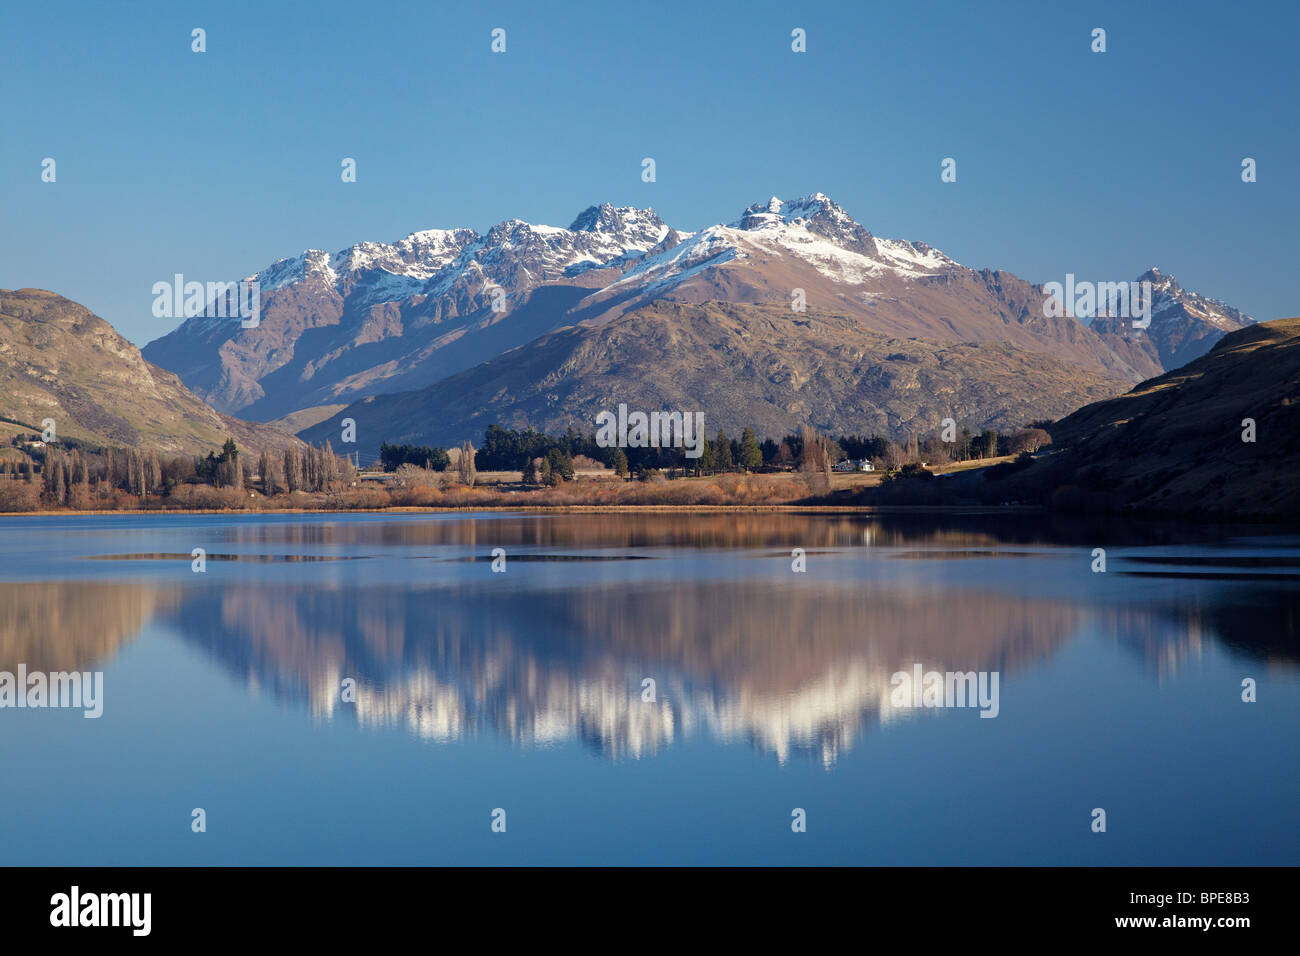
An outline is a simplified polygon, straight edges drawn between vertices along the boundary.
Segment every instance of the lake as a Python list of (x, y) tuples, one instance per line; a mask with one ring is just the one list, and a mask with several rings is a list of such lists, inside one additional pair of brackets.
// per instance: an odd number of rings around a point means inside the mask
[(988, 514), (602, 514), (178, 515), (0, 518), (0, 673), (103, 672), (97, 719), (74, 707), (0, 708), (0, 862), (7, 864), (964, 864), (1209, 865), (1300, 863), (1300, 537), (1251, 530)]

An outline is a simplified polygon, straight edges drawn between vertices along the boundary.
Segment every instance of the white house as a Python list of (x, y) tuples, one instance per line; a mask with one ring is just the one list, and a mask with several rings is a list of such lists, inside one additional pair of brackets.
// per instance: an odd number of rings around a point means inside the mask
[(870, 472), (875, 470), (870, 460), (865, 459), (861, 460), (846, 459), (837, 463), (833, 466), (833, 470), (840, 472)]

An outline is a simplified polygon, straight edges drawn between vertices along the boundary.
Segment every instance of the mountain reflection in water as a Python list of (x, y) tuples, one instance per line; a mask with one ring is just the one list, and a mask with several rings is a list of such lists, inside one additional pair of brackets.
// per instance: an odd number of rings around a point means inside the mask
[[(242, 680), (325, 719), (355, 720), (369, 728), (400, 728), (427, 741), (456, 741), (490, 735), (525, 748), (575, 740), (610, 758), (644, 758), (696, 733), (786, 758), (801, 753), (831, 766), (863, 733), (911, 713), (890, 708), (891, 675), (920, 662), (929, 671), (1002, 671), (1004, 682), (1025, 667), (1053, 656), (1084, 626), (1112, 636), (1163, 677), (1211, 641), (1272, 666), (1295, 667), (1298, 597), (1261, 576), (1296, 563), (1292, 557), (1220, 557), (1156, 535), (1159, 544), (1180, 552), (1116, 558), (1103, 601), (1082, 557), (1065, 561), (1058, 545), (1075, 533), (1019, 522), (1006, 527), (955, 517), (897, 521), (854, 516), (730, 515), (593, 515), (336, 522), (232, 524), (212, 531), (225, 553), (294, 555), (281, 580), (262, 581), (256, 568), (232, 568), (230, 577), (190, 575), (187, 568), (109, 580), (0, 583), (0, 668), (86, 669), (102, 665), (151, 620), (165, 625)], [(1247, 567), (1261, 574), (1230, 586), (1175, 582), (1155, 595), (1121, 573), (1141, 565), (1177, 578), (1180, 569)], [(387, 563), (379, 578), (314, 580), (311, 563), (342, 554)], [(532, 558), (497, 576), (479, 562), (495, 546)], [(111, 560), (188, 558), (185, 548), (86, 556)], [(590, 569), (620, 557), (645, 558), (604, 579)], [(791, 547), (809, 552), (810, 573), (790, 572)], [(356, 681), (355, 703), (341, 700), (344, 679)], [(644, 679), (655, 681), (655, 701), (642, 700)], [(1020, 580), (1022, 568), (1050, 568)], [(995, 579), (975, 573), (996, 564)]]

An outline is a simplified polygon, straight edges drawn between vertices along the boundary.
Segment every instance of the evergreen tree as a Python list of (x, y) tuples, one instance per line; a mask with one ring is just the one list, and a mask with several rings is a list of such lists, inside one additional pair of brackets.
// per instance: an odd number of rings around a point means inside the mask
[(700, 457), (696, 460), (698, 472), (705, 474), (712, 474), (716, 469), (716, 464), (712, 444), (705, 438)]
[(734, 464), (731, 444), (724, 431), (719, 429), (716, 441), (716, 450), (714, 454), (718, 472), (728, 472), (733, 470)]
[(610, 460), (610, 464), (617, 476), (626, 477), (629, 472), (628, 460), (625, 452), (620, 448), (614, 447), (609, 456)]
[(742, 435), (739, 463), (746, 471), (752, 471), (762, 465), (762, 453), (752, 428), (746, 427)]
[(549, 451), (546, 458), (550, 475), (559, 481), (572, 480), (574, 476), (574, 470), (571, 456), (561, 448), (557, 447)]

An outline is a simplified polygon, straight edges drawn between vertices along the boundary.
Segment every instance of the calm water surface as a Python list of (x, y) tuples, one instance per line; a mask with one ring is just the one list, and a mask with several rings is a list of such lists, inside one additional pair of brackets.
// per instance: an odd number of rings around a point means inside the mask
[[(104, 716), (90, 721), (74, 710), (0, 709), (0, 864), (844, 863), (849, 864), (1300, 864), (1300, 537), (1248, 532), (974, 516), (878, 517), (733, 515), (141, 516), (0, 519), (0, 671), (103, 671)], [(976, 709), (906, 709), (891, 704), (891, 675), (913, 669), (999, 673), (999, 715), (982, 719)], [(1107, 810), (1107, 833), (1090, 832), (1093, 807)], [(1091, 573), (1094, 547), (1107, 548), (1107, 573)], [(194, 807), (207, 811), (207, 833), (190, 831)], [(806, 810), (807, 833), (791, 832), (792, 809)], [(493, 809), (506, 810), (507, 833), (491, 832)], [(806, 551), (807, 572), (792, 573), (792, 548)], [(1241, 702), (1243, 679), (1254, 678), (1258, 702)], [(206, 549), (206, 572), (191, 571), (192, 549)], [(505, 548), (506, 572), (493, 573), (490, 553)], [(341, 700), (344, 680), (356, 681), (355, 703)]]

